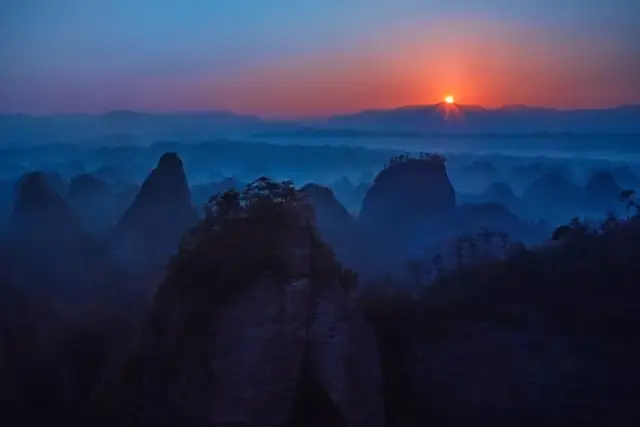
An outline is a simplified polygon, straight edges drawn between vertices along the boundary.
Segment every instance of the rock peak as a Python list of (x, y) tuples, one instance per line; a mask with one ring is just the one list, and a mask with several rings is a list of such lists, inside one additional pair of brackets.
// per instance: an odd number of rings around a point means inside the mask
[[(182, 162), (176, 153), (164, 153), (156, 166), (143, 183), (139, 192), (134, 201), (125, 214), (122, 221), (125, 225), (130, 222), (153, 220), (149, 217), (167, 217), (174, 214), (178, 214), (178, 218), (174, 217), (172, 221), (182, 221), (185, 214), (191, 215), (191, 204), (189, 186)], [(139, 218), (141, 214), (148, 218)]]
[(81, 248), (86, 249), (91, 244), (91, 240), (80, 219), (72, 209), (67, 201), (48, 185), (46, 173), (34, 172), (25, 175), (20, 181), (17, 191), (17, 196), (12, 215), (11, 233), (14, 240), (21, 242), (21, 246), (26, 252), (28, 256), (43, 257), (49, 262), (53, 263), (57, 258), (80, 253)]
[(447, 174), (444, 157), (431, 154), (424, 154), (417, 158), (401, 156), (392, 159), (388, 166), (380, 172), (366, 194), (360, 214), (360, 220), (364, 226), (370, 229), (384, 229), (395, 228), (396, 225), (410, 228), (418, 222), (438, 218), (451, 213), (455, 208), (455, 192)]
[(191, 204), (191, 197), (187, 179), (181, 160), (175, 153), (165, 153), (143, 183), (133, 202), (125, 212), (116, 228), (116, 247), (124, 255), (123, 259), (131, 259), (141, 257), (147, 258), (154, 264), (163, 264), (168, 256), (175, 252), (181, 237), (196, 220), (196, 213)]
[(48, 184), (48, 179), (46, 174), (42, 172), (31, 172), (24, 175), (19, 181), (17, 185), (16, 201), (14, 207), (14, 213), (17, 215), (42, 213), (44, 215), (53, 212), (59, 213), (72, 217), (74, 215), (66, 201)]
[(314, 226), (308, 222), (308, 205), (289, 184), (257, 180), (241, 192), (230, 190), (213, 198), (205, 211), (205, 218), (193, 229), (170, 264), (168, 273), (156, 296), (150, 318), (131, 359), (126, 364), (118, 380), (120, 403), (127, 425), (156, 425), (170, 420), (175, 425), (194, 424), (263, 426), (289, 426), (298, 401), (306, 402), (315, 397), (312, 386), (300, 386), (306, 379), (318, 385), (327, 401), (303, 408), (306, 415), (300, 425), (309, 425), (308, 417), (323, 417), (332, 410), (337, 416), (323, 425), (351, 425), (355, 427), (378, 427), (383, 424), (382, 377), (374, 336), (362, 314), (341, 286), (341, 272), (328, 247), (317, 237)]
[(181, 159), (176, 152), (166, 152), (161, 155), (158, 163), (157, 168), (165, 168), (178, 169), (183, 170), (183, 163)]

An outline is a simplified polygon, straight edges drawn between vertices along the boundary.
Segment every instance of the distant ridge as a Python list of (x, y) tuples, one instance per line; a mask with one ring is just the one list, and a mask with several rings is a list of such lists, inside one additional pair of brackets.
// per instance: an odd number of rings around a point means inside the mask
[(17, 146), (61, 142), (72, 143), (94, 141), (104, 138), (123, 142), (148, 144), (161, 140), (187, 140), (194, 141), (238, 135), (255, 137), (302, 138), (378, 138), (382, 137), (411, 138), (426, 136), (495, 136), (516, 135), (520, 136), (577, 135), (595, 134), (602, 135), (640, 135), (640, 105), (626, 105), (602, 109), (581, 109), (565, 110), (543, 107), (520, 105), (509, 105), (493, 108), (471, 105), (434, 104), (430, 105), (410, 105), (387, 109), (373, 109), (325, 117), (294, 120), (277, 120), (225, 111), (167, 112), (157, 113), (127, 110), (116, 110), (98, 114), (64, 114), (41, 116), (18, 114), (0, 114), (0, 143), (5, 146)]
[(338, 137), (343, 138), (381, 138), (392, 137), (413, 138), (426, 136), (426, 134), (419, 132), (404, 132), (400, 131), (396, 132), (374, 131), (347, 129), (329, 129), (314, 127), (303, 127), (290, 131), (272, 132), (258, 133), (253, 136), (260, 138), (269, 138), (273, 137), (278, 138), (334, 138)]
[(520, 105), (511, 105), (495, 108), (487, 108), (478, 106), (434, 104), (428, 105), (405, 106), (391, 109), (369, 110), (351, 114), (335, 115), (322, 122), (322, 127), (359, 130), (393, 132), (419, 132), (433, 134), (479, 134), (494, 133), (505, 134), (576, 133), (631, 134), (640, 133), (640, 105), (628, 105), (604, 109), (584, 109), (564, 110), (542, 107), (532, 107)]

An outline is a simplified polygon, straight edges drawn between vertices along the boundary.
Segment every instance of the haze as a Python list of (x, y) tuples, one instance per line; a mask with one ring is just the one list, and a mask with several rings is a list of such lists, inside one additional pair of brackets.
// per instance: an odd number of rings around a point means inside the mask
[(542, 0), (535, 2), (490, 1), (376, 0), (179, 1), (175, 0), (82, 1), (78, 0), (0, 0), (0, 112), (43, 114), (67, 112), (99, 112), (115, 109), (158, 111), (193, 110), (229, 110), (271, 117), (296, 117), (438, 102), (451, 93), (459, 103), (485, 105), (522, 104), (566, 108), (599, 108), (640, 102), (640, 30), (638, 8), (635, 0)]

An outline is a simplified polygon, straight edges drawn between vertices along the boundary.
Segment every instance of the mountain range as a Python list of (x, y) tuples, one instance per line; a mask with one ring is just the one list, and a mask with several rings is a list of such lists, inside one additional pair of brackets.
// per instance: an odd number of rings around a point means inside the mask
[(231, 136), (286, 136), (307, 137), (311, 136), (336, 137), (383, 136), (412, 137), (430, 135), (477, 135), (481, 134), (504, 135), (565, 134), (640, 134), (640, 105), (630, 105), (604, 109), (561, 110), (550, 108), (515, 105), (491, 108), (469, 105), (436, 104), (398, 107), (389, 109), (370, 110), (311, 119), (289, 120), (273, 120), (228, 112), (189, 112), (155, 113), (132, 111), (112, 111), (101, 114), (63, 114), (44, 116), (13, 114), (0, 115), (0, 146), (64, 142), (103, 141), (111, 143), (119, 142), (170, 140), (199, 140)]
[(422, 106), (411, 106), (380, 110), (367, 110), (358, 113), (334, 116), (327, 119), (323, 125), (333, 128), (346, 128), (354, 130), (408, 132), (459, 134), (496, 133), (504, 134), (567, 133), (633, 133), (640, 132), (640, 105), (634, 105), (605, 109), (558, 110), (550, 108), (515, 105), (491, 109), (478, 106), (437, 104)]

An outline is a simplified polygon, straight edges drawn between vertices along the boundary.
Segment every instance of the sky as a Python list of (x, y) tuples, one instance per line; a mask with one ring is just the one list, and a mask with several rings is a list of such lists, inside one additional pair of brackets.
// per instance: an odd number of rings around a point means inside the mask
[(270, 117), (301, 117), (416, 104), (433, 104), (452, 94), (458, 103), (494, 107), (507, 104), (537, 105), (561, 108), (594, 108), (640, 103), (640, 1), (634, 0), (215, 0), (0, 0), (0, 112), (42, 114), (73, 112), (99, 112), (116, 109), (156, 111), (227, 110)]

